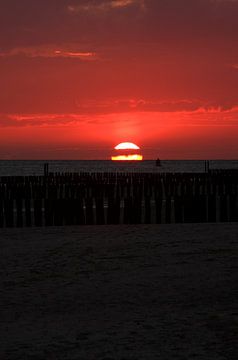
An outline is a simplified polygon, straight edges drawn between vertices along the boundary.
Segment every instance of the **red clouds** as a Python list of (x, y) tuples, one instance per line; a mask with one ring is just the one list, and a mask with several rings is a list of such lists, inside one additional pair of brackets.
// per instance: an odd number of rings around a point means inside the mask
[[(158, 146), (163, 157), (229, 157), (238, 157), (238, 147), (235, 139), (238, 134), (237, 120), (238, 54), (238, 1), (204, 0), (199, 1), (183, 0), (100, 0), (96, 1), (82, 0), (43, 0), (36, 2), (29, 0), (8, 0), (2, 4), (0, 18), (0, 77), (1, 81), (0, 104), (0, 157), (32, 154), (36, 137), (38, 148), (44, 150), (47, 141), (49, 157), (54, 156), (61, 158), (62, 154), (55, 149), (64, 148), (69, 157), (77, 157), (77, 152), (71, 149), (84, 149), (80, 157), (106, 157), (108, 152), (101, 149), (105, 146), (109, 149), (113, 144), (129, 138), (149, 148), (146, 157), (156, 156)], [(19, 149), (23, 143), (25, 151)], [(100, 152), (91, 150), (99, 148)]]

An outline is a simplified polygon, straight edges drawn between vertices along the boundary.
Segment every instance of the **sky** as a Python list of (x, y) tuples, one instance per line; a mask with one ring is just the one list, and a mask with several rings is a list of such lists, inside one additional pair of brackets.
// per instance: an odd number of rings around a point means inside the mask
[(4, 0), (0, 0), (0, 159), (109, 159), (115, 144), (126, 141), (133, 142), (140, 146), (145, 159), (238, 159), (238, 0)]

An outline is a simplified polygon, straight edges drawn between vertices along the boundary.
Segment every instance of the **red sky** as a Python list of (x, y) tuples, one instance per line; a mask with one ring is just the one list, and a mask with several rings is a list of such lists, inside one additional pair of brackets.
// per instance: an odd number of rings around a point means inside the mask
[(233, 0), (57, 0), (0, 0), (0, 159), (109, 159), (113, 148), (118, 142), (131, 141), (141, 146), (145, 158), (186, 159), (238, 158), (238, 1)]

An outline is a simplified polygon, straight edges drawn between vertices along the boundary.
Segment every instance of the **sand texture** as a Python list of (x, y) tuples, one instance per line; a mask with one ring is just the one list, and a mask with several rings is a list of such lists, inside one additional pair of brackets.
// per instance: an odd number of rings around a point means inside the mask
[(53, 359), (80, 360), (195, 359), (205, 360), (238, 359), (238, 224), (231, 224), (142, 225), (62, 227), (23, 229), (0, 229), (0, 270), (1, 274), (0, 299), (0, 360), (26, 359), (43, 360)]

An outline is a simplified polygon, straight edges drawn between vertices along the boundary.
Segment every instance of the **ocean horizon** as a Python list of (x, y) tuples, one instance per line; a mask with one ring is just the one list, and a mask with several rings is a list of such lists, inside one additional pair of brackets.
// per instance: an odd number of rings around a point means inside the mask
[[(34, 175), (39, 176), (44, 174), (44, 164), (49, 163), (49, 172), (58, 172), (62, 173), (67, 172), (145, 172), (149, 173), (176, 172), (205, 172), (205, 160), (161, 160), (161, 166), (156, 166), (156, 160), (130, 161), (117, 161), (117, 162), (109, 160), (0, 160), (0, 176), (30, 176)], [(238, 169), (238, 160), (209, 160), (209, 169)]]

